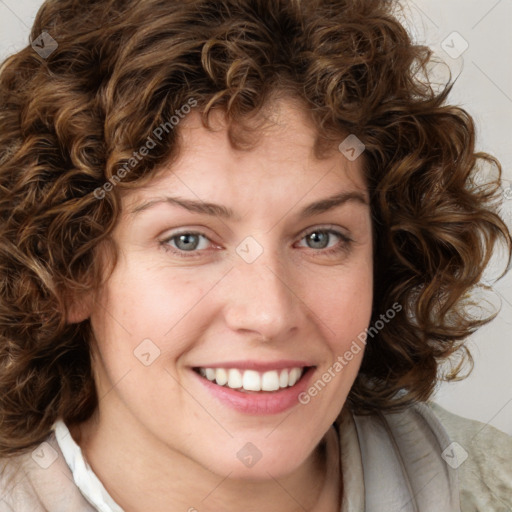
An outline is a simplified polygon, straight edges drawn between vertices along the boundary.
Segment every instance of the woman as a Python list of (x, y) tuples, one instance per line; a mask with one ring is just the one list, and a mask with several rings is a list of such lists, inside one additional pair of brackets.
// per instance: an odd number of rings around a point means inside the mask
[(511, 250), (511, 235), (495, 211), (499, 180), (482, 187), (473, 183), (478, 163), (500, 166), (491, 156), (475, 153), (473, 121), (464, 111), (444, 104), (449, 87), (437, 96), (421, 76), (430, 57), (428, 49), (413, 44), (384, 1), (155, 0), (78, 2), (64, 0), (44, 3), (32, 28), (32, 46), (7, 59), (0, 74), (3, 158), (0, 173), (2, 195), (0, 451), (4, 465), (1, 510), (202, 511), (234, 510), (393, 511), (507, 510), (511, 505), (510, 438), (497, 430), (454, 416), (429, 402), (441, 362), (464, 354), (464, 338), (491, 319), (470, 316), (468, 293), (478, 283), (495, 245), (501, 241)]

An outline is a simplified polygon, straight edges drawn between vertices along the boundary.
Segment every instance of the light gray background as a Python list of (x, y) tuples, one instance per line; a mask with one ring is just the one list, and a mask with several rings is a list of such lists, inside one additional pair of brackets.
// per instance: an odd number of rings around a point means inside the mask
[[(417, 40), (431, 46), (459, 77), (450, 100), (464, 108), (475, 118), (477, 124), (478, 148), (491, 153), (499, 158), (504, 168), (505, 178), (504, 197), (510, 198), (504, 202), (503, 215), (512, 226), (512, 86), (512, 32), (509, 25), (512, 18), (512, 0), (409, 0), (404, 2), (404, 23)], [(460, 415), (491, 424), (512, 435), (512, 271), (508, 276), (494, 284), (494, 299), (502, 303), (501, 313), (492, 323), (484, 327), (471, 338), (469, 344), (475, 359), (475, 369), (469, 378), (460, 382), (441, 385), (434, 399), (444, 407)], [(28, 43), (28, 35), (37, 10), (42, 2), (38, 0), (0, 0), (0, 60), (20, 49)], [(490, 279), (502, 262), (498, 255), (489, 275)], [(433, 73), (442, 78), (445, 68), (437, 66)]]

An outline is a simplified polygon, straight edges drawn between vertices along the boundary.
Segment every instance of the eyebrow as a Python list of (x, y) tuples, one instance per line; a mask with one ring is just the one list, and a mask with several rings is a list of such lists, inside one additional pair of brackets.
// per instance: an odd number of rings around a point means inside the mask
[[(225, 206), (209, 202), (199, 201), (177, 197), (165, 196), (166, 197), (157, 198), (146, 201), (134, 208), (129, 214), (136, 215), (141, 212), (149, 209), (158, 204), (164, 203), (181, 207), (189, 211), (193, 212), (237, 221), (241, 220), (240, 216), (235, 214), (233, 210)], [(365, 205), (368, 205), (368, 201), (363, 193), (356, 191), (346, 191), (314, 202), (303, 208), (296, 216), (301, 219), (325, 212), (351, 201)]]

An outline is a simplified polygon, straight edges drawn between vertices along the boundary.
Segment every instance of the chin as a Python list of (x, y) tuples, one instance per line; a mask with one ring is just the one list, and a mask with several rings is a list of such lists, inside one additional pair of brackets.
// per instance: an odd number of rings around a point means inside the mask
[(296, 443), (270, 442), (262, 436), (261, 441), (241, 441), (238, 437), (225, 444), (225, 449), (220, 452), (210, 454), (209, 461), (204, 461), (208, 470), (223, 477), (229, 474), (229, 479), (238, 479), (246, 481), (262, 481), (274, 478), (281, 478), (291, 474), (300, 468), (312, 454), (314, 446), (310, 452), (306, 451), (304, 443)]

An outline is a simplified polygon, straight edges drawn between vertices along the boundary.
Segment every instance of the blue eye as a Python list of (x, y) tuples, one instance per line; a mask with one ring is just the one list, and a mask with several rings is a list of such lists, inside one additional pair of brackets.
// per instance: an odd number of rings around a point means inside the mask
[[(318, 252), (324, 255), (329, 255), (344, 252), (348, 252), (351, 247), (353, 240), (346, 235), (336, 230), (317, 228), (304, 234), (300, 240), (306, 240), (309, 249), (319, 249), (313, 252)], [(209, 238), (205, 235), (199, 232), (189, 231), (183, 231), (172, 235), (159, 242), (160, 246), (166, 251), (184, 258), (199, 257), (204, 250), (208, 247)], [(333, 235), (340, 240), (333, 247), (328, 247)], [(202, 240), (204, 241), (203, 246), (200, 245)]]
[[(336, 254), (342, 252), (347, 252), (350, 248), (353, 240), (346, 235), (336, 230), (316, 228), (311, 230), (304, 235), (302, 239), (306, 239), (306, 243), (310, 243), (314, 244), (313, 247), (309, 246), (309, 248), (317, 249), (321, 249), (324, 255)], [(335, 235), (340, 241), (332, 247), (328, 248), (327, 247), (333, 235)]]
[(202, 233), (190, 231), (184, 231), (172, 235), (159, 242), (159, 244), (166, 252), (170, 252), (180, 257), (186, 258), (197, 257), (201, 255), (198, 253), (207, 248), (208, 243), (207, 243), (201, 247), (201, 239), (209, 241), (208, 237)]
[(198, 249), (200, 244), (200, 237), (207, 239), (203, 234), (192, 232), (182, 232), (184, 233), (177, 234), (166, 240), (165, 242), (174, 241), (177, 249), (184, 252), (194, 251)]

